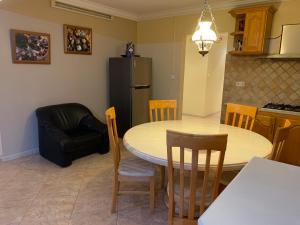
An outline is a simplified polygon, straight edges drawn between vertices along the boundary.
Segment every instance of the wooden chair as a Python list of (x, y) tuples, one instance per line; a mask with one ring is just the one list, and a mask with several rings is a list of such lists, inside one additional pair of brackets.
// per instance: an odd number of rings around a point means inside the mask
[[(226, 148), (227, 142), (227, 135), (202, 135), (186, 134), (173, 131), (167, 131), (167, 147), (168, 167), (169, 189), (169, 202), (168, 221), (168, 225), (196, 225), (198, 220), (195, 220), (196, 196), (198, 168), (198, 161), (199, 151), (206, 150), (205, 168), (200, 202), (200, 215), (205, 211), (208, 183), (208, 179), (210, 168), (211, 155), (213, 151), (219, 152), (219, 158), (213, 183), (211, 199), (212, 201), (217, 197), (218, 193), (219, 182), (222, 170)], [(191, 149), (192, 155), (192, 162), (190, 176), (189, 197), (188, 214), (186, 219), (184, 214), (185, 176), (185, 148)], [(180, 151), (180, 172), (179, 181), (180, 179), (179, 198), (179, 217), (175, 217), (175, 203), (174, 199), (175, 191), (174, 187), (175, 183), (174, 169), (175, 167), (173, 160), (173, 153), (176, 149)]]
[[(116, 213), (117, 201), (117, 196), (120, 194), (149, 194), (150, 198), (150, 210), (152, 213), (154, 209), (155, 199), (155, 169), (153, 165), (141, 159), (137, 158), (130, 158), (121, 160), (120, 148), (118, 135), (116, 123), (116, 118), (115, 109), (116, 108), (112, 107), (105, 111), (109, 137), (111, 151), (112, 151), (114, 166), (114, 182), (111, 213)], [(120, 191), (120, 182), (131, 182), (135, 183), (140, 182), (149, 182), (149, 191)]]
[[(242, 105), (230, 103), (227, 103), (227, 108), (226, 113), (225, 124), (233, 126), (235, 126), (249, 130), (253, 130), (255, 120), (257, 112), (257, 108), (252, 106)], [(220, 181), (222, 185), (227, 186), (234, 178), (239, 172), (240, 171), (227, 171), (222, 173), (221, 181)]]
[(285, 127), (278, 128), (276, 132), (273, 144), (273, 147), (271, 156), (271, 160), (275, 160), (278, 161), (282, 152), (282, 150), (287, 139), (291, 128), (290, 126), (290, 122), (287, 120), (284, 126)]
[(257, 115), (254, 122), (253, 131), (265, 137), (272, 142), (273, 142), (274, 136), (275, 131), (276, 119), (275, 117), (269, 116)]
[(242, 105), (230, 103), (227, 103), (227, 108), (226, 113), (225, 124), (235, 126), (246, 129), (251, 130), (253, 129), (254, 123), (255, 118), (257, 113), (257, 108), (252, 106)]
[(177, 101), (175, 100), (150, 100), (149, 103), (149, 112), (150, 122), (160, 121), (169, 120), (176, 120), (177, 118)]
[[(177, 101), (175, 100), (149, 100), (149, 116), (150, 122), (160, 121), (169, 120), (176, 120), (177, 118)], [(161, 178), (160, 180), (161, 188), (164, 188), (165, 180), (165, 167), (163, 166), (158, 166), (158, 168), (160, 172)]]
[[(300, 166), (300, 137), (300, 125), (295, 125), (295, 127), (292, 123), (292, 126), (288, 127), (288, 131), (282, 130), (278, 130), (278, 138), (280, 141), (280, 136), (282, 135), (283, 136), (287, 134), (283, 134), (279, 133), (280, 132), (288, 132), (288, 136), (284, 142), (280, 147), (279, 152), (277, 149), (277, 153), (275, 157), (275, 160), (281, 162), (297, 166)], [(281, 129), (286, 129), (284, 128), (278, 128)]]

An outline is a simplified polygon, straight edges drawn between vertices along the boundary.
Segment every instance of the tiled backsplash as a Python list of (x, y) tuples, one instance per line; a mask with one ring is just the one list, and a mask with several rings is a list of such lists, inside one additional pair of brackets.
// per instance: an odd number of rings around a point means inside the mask
[[(222, 116), (224, 115), (225, 109), (224, 103), (230, 102), (253, 105), (260, 107), (269, 102), (300, 105), (300, 60), (295, 60), (285, 59), (283, 60), (252, 57), (238, 57), (227, 55), (225, 73)], [(236, 86), (236, 82), (245, 82), (245, 87), (240, 87)]]

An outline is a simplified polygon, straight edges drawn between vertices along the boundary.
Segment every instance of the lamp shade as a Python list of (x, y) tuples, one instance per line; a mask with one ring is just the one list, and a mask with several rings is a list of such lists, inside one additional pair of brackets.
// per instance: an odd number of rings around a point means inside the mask
[(203, 56), (208, 53), (208, 52), (211, 48), (213, 44), (217, 39), (217, 35), (216, 34), (211, 28), (212, 22), (208, 21), (200, 21), (198, 24), (198, 28), (195, 32), (192, 37), (192, 41), (196, 43), (198, 47), (199, 53), (203, 55)]

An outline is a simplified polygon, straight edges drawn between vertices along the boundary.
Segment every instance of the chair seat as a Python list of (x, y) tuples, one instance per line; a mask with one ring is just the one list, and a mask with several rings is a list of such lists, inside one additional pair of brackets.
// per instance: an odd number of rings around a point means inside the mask
[(145, 177), (150, 177), (155, 175), (155, 169), (154, 165), (144, 160), (140, 159), (136, 157), (132, 157), (134, 158), (130, 158), (122, 160), (121, 160), (118, 172), (119, 172), (119, 175), (126, 176), (142, 177), (147, 176)]
[(197, 225), (197, 220), (190, 220), (186, 218), (179, 218), (175, 217), (173, 220), (173, 225)]

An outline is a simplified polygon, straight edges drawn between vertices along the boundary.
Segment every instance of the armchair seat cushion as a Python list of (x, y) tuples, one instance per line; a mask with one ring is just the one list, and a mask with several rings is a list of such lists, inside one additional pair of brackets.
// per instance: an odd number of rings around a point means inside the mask
[(91, 147), (98, 144), (100, 149), (102, 137), (103, 138), (106, 138), (101, 135), (101, 134), (94, 132), (89, 132), (82, 130), (75, 130), (71, 132), (73, 133), (69, 133), (69, 138), (66, 142), (66, 140), (62, 140), (61, 144), (63, 147), (63, 151), (68, 152), (78, 151), (78, 150)]

